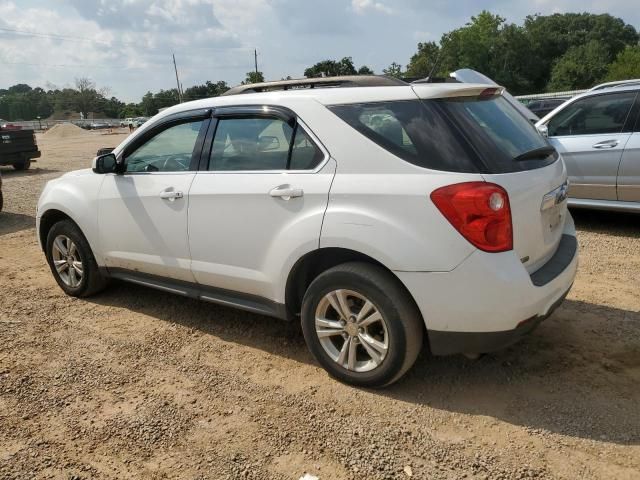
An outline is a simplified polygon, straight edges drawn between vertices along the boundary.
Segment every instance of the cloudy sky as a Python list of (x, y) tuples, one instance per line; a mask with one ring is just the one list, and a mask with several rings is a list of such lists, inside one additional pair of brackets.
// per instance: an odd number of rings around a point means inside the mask
[(279, 79), (288, 75), (301, 77), (305, 68), (323, 59), (351, 56), (358, 67), (365, 64), (379, 72), (394, 61), (405, 65), (415, 51), (417, 42), (439, 39), (442, 33), (462, 25), (473, 15), (485, 8), (519, 24), (527, 14), (581, 11), (613, 14), (640, 29), (640, 10), (634, 0), (270, 0), (0, 0), (0, 89), (19, 82), (42, 87), (72, 85), (75, 77), (90, 77), (100, 86), (108, 86), (112, 94), (126, 101), (138, 101), (145, 92), (175, 87), (171, 53), (175, 52), (184, 88), (208, 80), (224, 80), (233, 85), (244, 79), (246, 72), (253, 69), (253, 49), (258, 48), (259, 67), (268, 79)]

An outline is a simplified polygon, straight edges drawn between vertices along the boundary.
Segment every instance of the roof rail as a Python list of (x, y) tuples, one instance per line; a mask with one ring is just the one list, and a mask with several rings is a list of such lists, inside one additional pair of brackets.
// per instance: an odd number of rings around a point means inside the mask
[(240, 85), (232, 88), (222, 95), (234, 95), (248, 93), (254, 93), (285, 90), (289, 90), (338, 87), (362, 87), (385, 86), (407, 86), (407, 83), (397, 78), (379, 75), (355, 75), (351, 76), (342, 76), (298, 79), (267, 82)]

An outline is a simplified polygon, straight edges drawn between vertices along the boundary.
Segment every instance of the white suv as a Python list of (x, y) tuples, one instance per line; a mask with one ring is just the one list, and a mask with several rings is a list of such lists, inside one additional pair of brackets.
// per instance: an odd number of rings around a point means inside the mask
[(501, 88), (464, 84), (407, 84), (378, 76), (283, 82), (236, 87), (225, 96), (181, 104), (159, 113), (109, 154), (96, 157), (93, 168), (69, 173), (48, 183), (38, 204), (37, 223), (39, 239), (57, 283), (70, 296), (90, 296), (114, 278), (279, 318), (300, 321), (308, 347), (321, 365), (339, 380), (362, 386), (386, 386), (401, 377), (415, 361), (426, 337), (432, 354), (481, 353), (503, 348), (529, 332), (563, 300), (573, 282), (577, 266), (577, 245), (573, 222), (566, 208), (566, 170), (558, 154), (524, 117), (503, 97)]

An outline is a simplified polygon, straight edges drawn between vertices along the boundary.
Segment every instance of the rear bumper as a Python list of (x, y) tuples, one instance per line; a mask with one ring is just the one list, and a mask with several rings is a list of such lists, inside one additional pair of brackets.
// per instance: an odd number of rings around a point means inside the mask
[(550, 316), (563, 301), (569, 292), (570, 287), (551, 307), (546, 313), (522, 321), (512, 330), (493, 332), (452, 332), (432, 330), (428, 331), (431, 352), (436, 355), (448, 355), (462, 353), (486, 353), (501, 350), (517, 342), (537, 328), (540, 323)]
[(573, 221), (568, 217), (563, 238), (554, 256), (542, 267), (530, 276), (514, 251), (495, 254), (476, 251), (454, 270), (449, 272), (396, 272), (415, 300), (423, 316), (427, 329), (432, 353), (438, 355), (461, 353), (484, 353), (501, 349), (512, 344), (533, 330), (561, 304), (573, 284), (578, 264), (578, 252)]

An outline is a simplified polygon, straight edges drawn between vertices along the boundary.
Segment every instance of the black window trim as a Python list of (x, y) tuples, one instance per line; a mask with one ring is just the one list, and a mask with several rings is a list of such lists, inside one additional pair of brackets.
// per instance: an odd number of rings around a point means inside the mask
[[(211, 115), (212, 119), (203, 142), (204, 143), (200, 157), (198, 172), (209, 174), (257, 174), (305, 173), (313, 174), (322, 170), (330, 158), (329, 152), (325, 146), (306, 124), (291, 109), (282, 106), (266, 104), (254, 104), (250, 105), (241, 105), (227, 106), (214, 108)], [(293, 130), (287, 162), (287, 168), (270, 170), (209, 170), (209, 163), (215, 135), (220, 119), (227, 118), (254, 118), (257, 117), (278, 118), (291, 126)], [(302, 128), (309, 138), (322, 153), (324, 158), (313, 169), (299, 170), (289, 169), (293, 144), (298, 128)]]
[[(574, 134), (576, 135), (549, 135), (549, 138), (556, 138), (603, 135), (615, 135), (623, 133), (629, 133), (634, 131), (634, 120), (634, 111), (637, 115), (636, 105), (637, 106), (640, 100), (640, 90), (617, 90), (619, 91), (598, 92), (597, 94), (581, 96), (573, 99), (568, 103), (544, 124), (544, 125), (548, 127), (550, 122), (559, 114), (572, 106), (576, 103), (583, 100), (589, 100), (595, 97), (626, 93), (635, 94), (634, 98), (622, 128), (620, 132), (610, 133)], [(640, 126), (637, 121), (635, 125)]]
[(631, 109), (629, 116), (627, 120), (629, 123), (629, 132), (633, 133), (640, 132), (640, 90), (638, 90), (635, 101)]
[(205, 109), (189, 110), (170, 115), (164, 118), (150, 128), (130, 143), (119, 153), (119, 157), (124, 159), (126, 169), (126, 160), (128, 156), (150, 140), (152, 138), (164, 131), (174, 126), (197, 121), (203, 122), (195, 142), (189, 169), (184, 171), (159, 172), (123, 172), (124, 175), (173, 174), (195, 173), (198, 169), (200, 162), (205, 138), (210, 126), (212, 108)]

